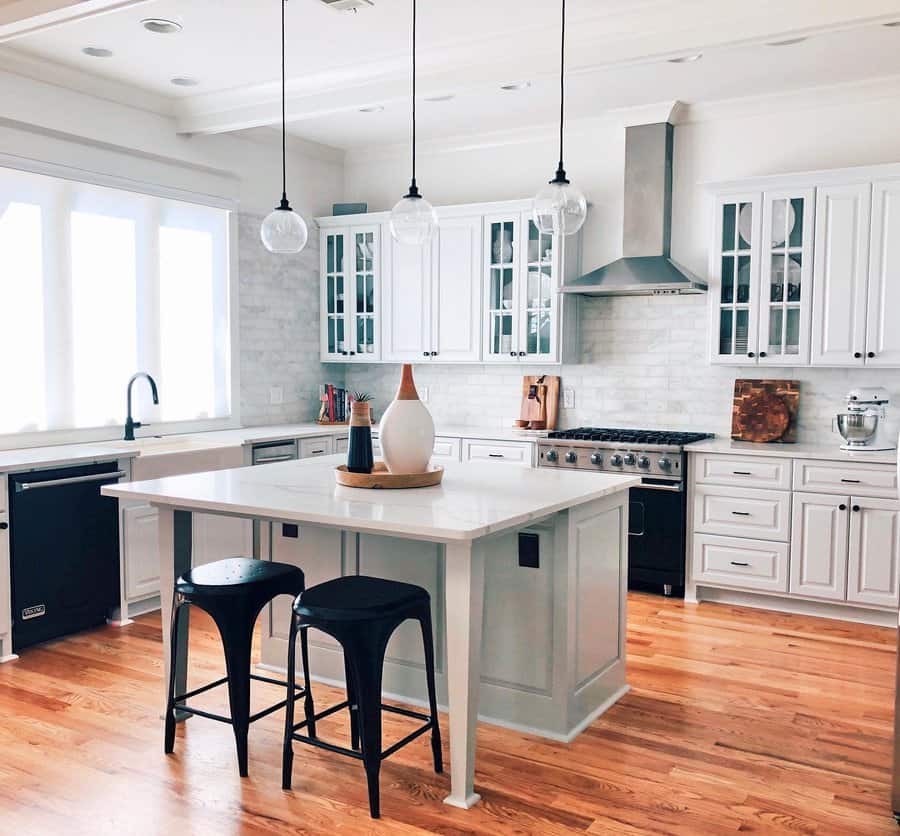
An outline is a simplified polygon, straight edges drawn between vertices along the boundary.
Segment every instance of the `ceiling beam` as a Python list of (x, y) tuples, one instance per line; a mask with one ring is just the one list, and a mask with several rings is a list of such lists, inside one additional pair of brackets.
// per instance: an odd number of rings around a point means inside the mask
[(0, 3), (0, 43), (9, 42), (22, 37), (67, 23), (121, 10), (148, 2), (150, 0), (8, 0)]

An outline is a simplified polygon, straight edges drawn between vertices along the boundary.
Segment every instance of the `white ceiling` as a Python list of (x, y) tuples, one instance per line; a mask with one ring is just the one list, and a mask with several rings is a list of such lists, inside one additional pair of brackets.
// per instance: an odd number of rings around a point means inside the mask
[[(609, 109), (677, 99), (690, 103), (773, 93), (900, 74), (900, 28), (880, 25), (900, 18), (900, 0), (604, 0), (569, 0), (568, 115), (572, 118), (596, 116)], [(120, 98), (170, 111), (182, 132), (217, 132), (271, 125), (280, 119), (279, 0), (147, 0), (25, 34), (0, 47), (5, 66), (26, 60), (32, 74), (42, 65), (74, 87), (89, 89), (95, 81), (110, 96), (111, 81)], [(420, 134), (424, 139), (552, 122), (557, 105), (559, 4), (550, 0), (419, 0), (420, 95), (456, 94), (451, 102), (420, 102)], [(375, 0), (375, 7), (352, 14), (334, 12), (317, 0), (290, 0), (287, 5), (289, 118), (292, 134), (345, 149), (403, 141), (409, 132), (409, 48), (410, 0)], [(144, 17), (174, 18), (185, 28), (175, 35), (153, 35), (139, 25)], [(529, 79), (532, 87), (514, 94), (499, 90), (501, 83)], [(87, 46), (111, 49), (112, 58), (89, 58), (80, 51)], [(695, 63), (673, 64), (665, 59), (700, 51), (704, 57)], [(806, 34), (806, 42), (774, 48), (765, 42)], [(191, 88), (174, 87), (168, 79), (178, 76), (195, 77), (201, 84)], [(382, 113), (360, 113), (360, 106), (384, 105)]]

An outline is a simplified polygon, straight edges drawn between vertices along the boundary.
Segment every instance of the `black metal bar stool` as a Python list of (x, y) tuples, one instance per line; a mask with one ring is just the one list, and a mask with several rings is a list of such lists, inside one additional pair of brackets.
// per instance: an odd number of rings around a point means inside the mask
[[(243, 557), (234, 557), (193, 568), (177, 580), (171, 622), (172, 656), (170, 662), (169, 696), (165, 720), (165, 752), (169, 755), (174, 750), (176, 710), (233, 725), (240, 776), (247, 777), (248, 737), (249, 724), (287, 705), (288, 701), (284, 700), (252, 715), (250, 711), (250, 691), (251, 679), (286, 686), (286, 682), (251, 673), (251, 651), (254, 626), (261, 609), (279, 594), (299, 595), (304, 589), (304, 572), (295, 566)], [(181, 608), (188, 604), (199, 607), (212, 617), (222, 637), (227, 676), (181, 695), (175, 694), (175, 656)], [(227, 717), (190, 707), (186, 700), (227, 683), (231, 716)], [(304, 688), (292, 687), (291, 696), (305, 695), (307, 715), (311, 717), (313, 709), (307, 675)], [(305, 671), (308, 657), (306, 634), (303, 630), (301, 645)]]
[[(367, 776), (370, 812), (374, 819), (380, 816), (379, 777), (381, 762), (407, 744), (430, 730), (435, 773), (443, 772), (440, 732), (435, 691), (434, 654), (429, 593), (416, 585), (363, 576), (346, 576), (304, 590), (295, 601), (289, 641), (287, 702), (283, 756), (283, 789), (291, 789), (294, 740), (362, 760)], [(312, 712), (307, 679), (307, 720), (294, 725), (295, 693), (291, 687), (295, 676), (295, 644), (298, 631), (302, 634), (308, 627), (314, 627), (330, 635), (340, 643), (344, 654), (348, 699), (318, 714)], [(382, 671), (387, 644), (395, 629), (408, 618), (418, 620), (422, 629), (430, 715), (382, 704)], [(351, 749), (320, 740), (316, 736), (315, 722), (344, 708), (350, 709)], [(396, 743), (382, 751), (382, 710), (421, 720), (424, 724)], [(305, 727), (309, 734), (297, 734)]]

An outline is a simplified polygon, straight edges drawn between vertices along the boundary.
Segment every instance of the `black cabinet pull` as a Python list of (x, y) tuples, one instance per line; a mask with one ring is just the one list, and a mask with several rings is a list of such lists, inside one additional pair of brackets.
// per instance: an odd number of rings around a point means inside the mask
[(752, 474), (751, 472), (743, 471), (733, 471), (733, 474), (736, 475), (747, 476), (751, 476)]
[(744, 516), (748, 517), (751, 516), (751, 512), (741, 511), (732, 511), (731, 513), (734, 515), (740, 516)]
[(504, 458), (504, 454), (494, 453), (488, 453), (489, 457), (494, 458)]
[(858, 512), (860, 511), (860, 507), (859, 505), (855, 505), (852, 507), (852, 511), (854, 512)]
[(870, 358), (870, 359), (876, 357), (875, 352), (870, 351), (867, 353), (867, 357)]
[(751, 565), (750, 564), (746, 562), (730, 561), (731, 565), (735, 566), (744, 567), (748, 567)]
[(852, 479), (842, 478), (840, 482), (854, 484), (859, 484), (860, 480), (856, 479)]
[(838, 506), (840, 511), (845, 511), (847, 508), (846, 504), (843, 504), (843, 503)]
[(854, 355), (853, 355), (855, 359), (859, 359), (862, 357), (862, 353), (860, 352), (854, 352)]

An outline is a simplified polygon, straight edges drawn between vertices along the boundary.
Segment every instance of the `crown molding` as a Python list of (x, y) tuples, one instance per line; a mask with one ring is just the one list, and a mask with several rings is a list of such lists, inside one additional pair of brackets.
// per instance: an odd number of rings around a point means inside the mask
[[(286, 137), (286, 145), (289, 153), (295, 153), (322, 162), (336, 164), (344, 164), (346, 153), (343, 149), (316, 142), (288, 133)], [(280, 151), (282, 138), (280, 128), (266, 126), (250, 129), (233, 134), (234, 137), (258, 144), (276, 148)]]

